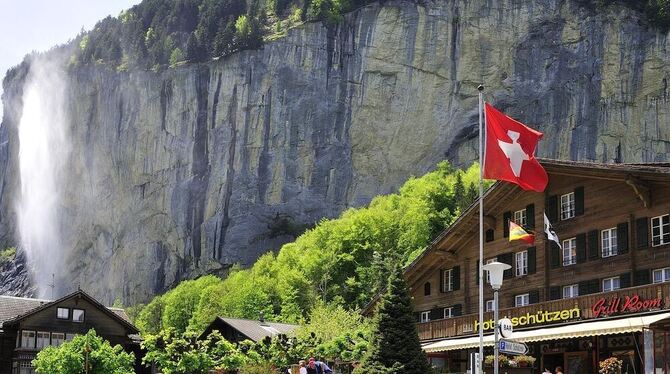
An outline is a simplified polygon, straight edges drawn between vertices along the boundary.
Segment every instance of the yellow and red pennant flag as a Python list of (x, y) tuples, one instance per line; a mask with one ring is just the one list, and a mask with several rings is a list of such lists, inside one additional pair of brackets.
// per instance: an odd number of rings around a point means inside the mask
[(522, 240), (530, 245), (534, 244), (534, 234), (527, 232), (524, 228), (510, 220), (509, 223), (509, 241)]

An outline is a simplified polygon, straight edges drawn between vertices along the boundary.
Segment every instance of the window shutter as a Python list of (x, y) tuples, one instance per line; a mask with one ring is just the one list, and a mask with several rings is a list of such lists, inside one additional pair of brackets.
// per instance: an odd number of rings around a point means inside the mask
[(505, 238), (509, 237), (509, 221), (511, 220), (512, 214), (510, 211), (506, 211), (503, 215), (503, 235)]
[(421, 312), (416, 312), (415, 315), (416, 322), (421, 322)]
[(620, 288), (629, 288), (631, 285), (631, 276), (630, 272), (619, 274)]
[(617, 225), (617, 254), (623, 254), (628, 252), (629, 245), (628, 232), (628, 223), (624, 222)]
[(457, 304), (453, 306), (452, 315), (455, 316), (461, 316), (462, 314), (462, 304)]
[(650, 269), (641, 269), (643, 270), (638, 270), (634, 272), (634, 281), (636, 286), (643, 285), (651, 283)]
[(552, 195), (547, 198), (545, 204), (545, 208), (547, 216), (547, 217), (551, 223), (556, 223), (558, 220), (558, 199), (557, 195)]
[(586, 234), (581, 233), (583, 234), (578, 234), (576, 237), (576, 259), (577, 263), (584, 263), (586, 260)]
[(583, 295), (587, 295), (591, 293), (591, 288), (590, 281), (583, 281), (578, 283), (578, 293), (580, 296)]
[(440, 271), (440, 293), (444, 293), (445, 291), (444, 274), (446, 270), (442, 269)]
[(535, 304), (539, 302), (539, 290), (534, 290), (529, 292), (529, 303), (531, 304)]
[(536, 228), (535, 227), (535, 215), (534, 204), (530, 204), (526, 206), (526, 217), (527, 225), (526, 223), (527, 228), (532, 229)]
[(429, 296), (431, 293), (431, 284), (430, 282), (426, 282), (424, 285), (424, 296)]
[(560, 299), (562, 298), (561, 291), (561, 287), (559, 286), (551, 286), (549, 292), (550, 296), (550, 300), (555, 300)]
[(584, 188), (582, 187), (578, 187), (574, 190), (575, 204), (575, 216), (579, 216), (584, 214)]
[(536, 273), (536, 247), (531, 247), (527, 249), (528, 253), (528, 274), (532, 274)]
[(600, 279), (594, 279), (590, 281), (590, 286), (591, 292), (589, 293), (597, 293), (601, 291), (601, 283)]
[(588, 260), (594, 260), (600, 258), (599, 239), (599, 230), (593, 230), (588, 232), (587, 238), (588, 256)]
[(475, 281), (476, 285), (479, 285), (479, 260), (476, 260), (476, 266), (475, 277)]
[(431, 321), (434, 320), (444, 319), (444, 308), (435, 308), (430, 311), (430, 319)]
[(551, 269), (560, 267), (561, 263), (561, 258), (560, 249), (558, 245), (555, 242), (551, 241), (550, 244), (550, 254), (551, 256), (550, 261), (550, 265)]
[(509, 269), (504, 271), (504, 279), (508, 279), (513, 277), (514, 275), (514, 270), (513, 272), (514, 266), (514, 253), (510, 252), (509, 253), (505, 253), (498, 256), (497, 257), (498, 261), (512, 266), (513, 267)]
[(643, 249), (649, 247), (649, 222), (647, 217), (642, 217), (637, 219), (636, 220), (636, 227), (637, 249)]
[(485, 233), (485, 238), (486, 242), (490, 242), (494, 240), (494, 230), (492, 229), (487, 229)]
[(459, 290), (460, 288), (460, 266), (455, 266), (452, 270), (452, 290)]

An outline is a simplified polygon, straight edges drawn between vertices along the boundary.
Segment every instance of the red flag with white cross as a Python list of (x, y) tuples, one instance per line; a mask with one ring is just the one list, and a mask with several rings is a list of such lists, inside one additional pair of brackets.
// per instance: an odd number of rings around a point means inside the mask
[(486, 145), (485, 149), (484, 174), (484, 179), (504, 180), (518, 185), (525, 190), (529, 190), (543, 192), (549, 180), (546, 172), (535, 157), (535, 152), (538, 141), (542, 138), (543, 134), (513, 119), (486, 103), (485, 107), (486, 129)]

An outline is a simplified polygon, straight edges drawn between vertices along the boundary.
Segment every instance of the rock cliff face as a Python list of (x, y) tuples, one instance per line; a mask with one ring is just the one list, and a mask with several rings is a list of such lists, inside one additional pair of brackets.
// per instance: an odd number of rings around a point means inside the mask
[[(289, 31), (288, 37), (267, 43), (261, 50), (243, 52), (206, 64), (188, 65), (159, 72), (137, 71), (118, 73), (95, 65), (74, 68), (67, 74), (71, 148), (70, 184), (63, 199), (62, 224), (67, 241), (63, 256), (67, 265), (57, 281), (63, 291), (81, 285), (107, 303), (118, 297), (129, 303), (142, 301), (182, 279), (206, 272), (223, 272), (232, 263), (250, 264), (263, 252), (275, 249), (321, 218), (335, 216), (348, 207), (367, 203), (374, 195), (394, 191), (408, 176), (424, 173), (445, 157), (460, 165), (476, 159), (478, 83), (486, 84), (486, 99), (503, 111), (546, 133), (539, 150), (540, 156), (610, 162), (617, 158), (626, 162), (670, 160), (670, 105), (667, 80), (670, 73), (669, 35), (649, 28), (641, 15), (621, 6), (598, 10), (571, 0), (444, 0), (421, 4), (396, 0), (366, 7), (348, 15), (338, 26), (309, 23)], [(7, 242), (16, 237), (13, 200), (20, 182), (16, 166), (19, 148), (16, 133), (20, 117), (22, 85), (28, 66), (21, 67), (5, 80), (5, 115), (0, 132), (0, 165), (2, 169), (2, 234)]]

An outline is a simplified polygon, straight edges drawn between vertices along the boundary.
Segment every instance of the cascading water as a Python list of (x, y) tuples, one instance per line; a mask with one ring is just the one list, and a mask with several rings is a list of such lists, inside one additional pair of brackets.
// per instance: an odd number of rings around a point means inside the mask
[(58, 279), (58, 269), (62, 268), (63, 252), (59, 213), (64, 174), (69, 152), (69, 147), (66, 134), (67, 124), (67, 116), (65, 102), (66, 84), (62, 67), (57, 63), (36, 57), (31, 63), (23, 94), (23, 110), (18, 130), (19, 138), (19, 160), (21, 188), (17, 206), (18, 225), (20, 244), (26, 253), (40, 297), (51, 297), (50, 285), (54, 273)]

